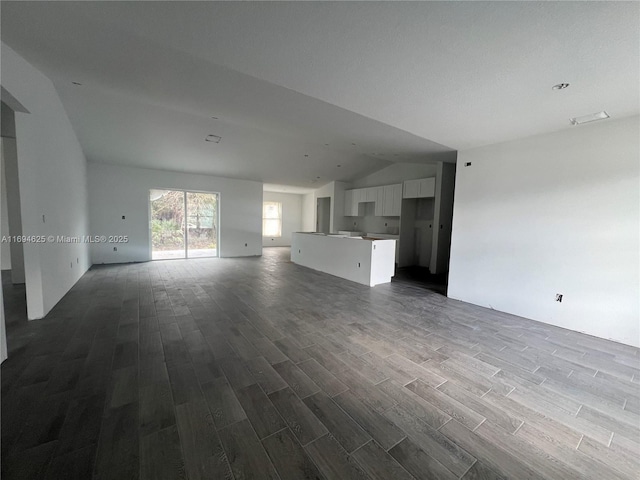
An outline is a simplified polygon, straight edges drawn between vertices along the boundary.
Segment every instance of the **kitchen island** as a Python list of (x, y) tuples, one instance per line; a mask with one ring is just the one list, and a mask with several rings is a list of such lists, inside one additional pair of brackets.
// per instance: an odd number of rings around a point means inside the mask
[(307, 233), (298, 232), (292, 234), (291, 261), (297, 264), (362, 284), (372, 286), (390, 282), (395, 270), (395, 239), (380, 239), (373, 237), (350, 237), (345, 235), (333, 234)]

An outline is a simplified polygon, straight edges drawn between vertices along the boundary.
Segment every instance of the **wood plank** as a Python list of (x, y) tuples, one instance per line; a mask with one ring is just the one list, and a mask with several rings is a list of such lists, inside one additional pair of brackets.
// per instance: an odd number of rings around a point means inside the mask
[(257, 434), (260, 439), (270, 435), (286, 427), (286, 424), (267, 396), (256, 383), (235, 392), (238, 399), (246, 415)]
[(320, 470), (323, 475), (329, 480), (341, 480), (345, 479), (364, 480), (369, 478), (358, 465), (329, 433), (310, 443), (304, 447), (306, 451)]
[(427, 385), (419, 380), (417, 380), (406, 385), (405, 388), (414, 393), (429, 403), (433, 405), (471, 430), (475, 429), (479, 425), (486, 419), (468, 407), (442, 392)]
[(275, 467), (281, 478), (301, 479), (320, 479), (324, 478), (308, 455), (288, 428), (286, 428), (264, 439), (263, 444)]
[(363, 445), (372, 438), (338, 406), (332, 399), (322, 392), (319, 392), (307, 398), (303, 401), (315, 415), (324, 425), (345, 450), (350, 453)]
[(184, 363), (180, 364), (167, 364), (167, 369), (173, 395), (174, 405), (178, 405), (192, 401), (196, 401), (202, 398), (202, 393), (195, 372), (191, 363)]
[(456, 421), (452, 420), (442, 427), (440, 431), (458, 445), (477, 458), (481, 460), (500, 475), (506, 478), (511, 478), (521, 480), (529, 479), (533, 480), (542, 477), (518, 459), (490, 442), (471, 431)]
[(247, 367), (260, 387), (268, 394), (281, 389), (287, 387), (287, 383), (269, 363), (264, 357), (259, 356), (247, 361)]
[(387, 380), (377, 385), (377, 387), (386, 393), (396, 401), (402, 408), (421, 421), (436, 429), (439, 428), (452, 418), (435, 406), (414, 393), (410, 390), (393, 383), (392, 381)]
[(489, 467), (482, 461), (477, 461), (461, 478), (461, 480), (506, 480), (506, 477), (499, 474)]
[(444, 393), (461, 404), (469, 408), (509, 433), (514, 433), (521, 426), (523, 422), (503, 409), (496, 407), (485, 401), (480, 397), (474, 396), (451, 382), (446, 382), (438, 387), (438, 390)]
[(299, 363), (309, 359), (309, 353), (305, 350), (301, 349), (290, 337), (284, 337), (274, 342), (275, 346), (294, 363)]
[(385, 412), (385, 416), (404, 431), (414, 441), (424, 449), (429, 452), (430, 456), (437, 460), (447, 468), (458, 476), (461, 476), (469, 469), (476, 459), (463, 449), (438, 431), (414, 418), (404, 409), (398, 405)]
[(212, 478), (232, 478), (230, 467), (215, 428), (211, 414), (204, 401), (189, 402), (176, 406), (177, 425), (184, 459), (186, 473), (189, 480), (204, 480)]
[(519, 458), (519, 460), (526, 464), (533, 470), (542, 476), (547, 478), (554, 479), (558, 478), (567, 479), (574, 478), (578, 479), (582, 476), (575, 470), (545, 450), (532, 443), (526, 441), (519, 436), (509, 434), (485, 421), (475, 432), (477, 434), (493, 444)]
[(289, 387), (272, 393), (268, 397), (303, 446), (327, 433), (327, 429), (309, 409), (295, 394)]
[(219, 429), (247, 418), (246, 415), (232, 388), (223, 376), (209, 383), (202, 386), (203, 394), (211, 412), (213, 421), (217, 429)]
[[(105, 396), (101, 394), (98, 394), (85, 397), (78, 398), (71, 401), (67, 414), (58, 437), (58, 444), (56, 450), (56, 455), (58, 456), (81, 449), (89, 445), (96, 445), (98, 441), (101, 425), (103, 412), (105, 404)], [(93, 460), (91, 464), (93, 470)]]
[(586, 455), (571, 445), (567, 445), (557, 439), (553, 436), (534, 427), (525, 423), (518, 431), (517, 435), (549, 454), (558, 458), (570, 466), (580, 474), (581, 478), (608, 479), (620, 479), (625, 478), (611, 468), (598, 461), (596, 458)]
[(392, 422), (379, 413), (373, 408), (363, 403), (350, 391), (346, 391), (335, 397), (334, 398), (335, 402), (347, 413), (379, 444), (386, 450), (390, 448), (401, 440), (406, 437), (406, 434)]
[(389, 450), (389, 454), (410, 473), (417, 478), (428, 480), (451, 480), (460, 478), (432, 457), (409, 438), (406, 438)]
[(95, 468), (95, 478), (101, 479), (122, 478), (133, 479), (138, 478), (139, 468), (139, 440), (138, 417), (138, 406), (135, 402), (107, 410), (101, 428)]
[(175, 420), (174, 407), (171, 388), (168, 381), (166, 382), (159, 382), (140, 388), (140, 431), (142, 436), (162, 430), (170, 426), (175, 424)]
[(31, 478), (43, 478), (46, 480), (56, 480), (60, 479), (71, 480), (84, 480), (92, 477), (94, 465), (96, 448), (94, 443), (84, 447), (53, 458), (45, 476)]
[(179, 438), (176, 425), (148, 435), (141, 438), (140, 451), (140, 475), (141, 479), (168, 480), (186, 479)]
[(328, 395), (332, 397), (346, 391), (348, 387), (327, 370), (314, 359), (310, 359), (297, 365), (311, 379)]
[(314, 382), (297, 366), (288, 360), (283, 362), (272, 365), (275, 370), (295, 393), (302, 399), (320, 391), (320, 387)]
[(390, 479), (399, 480), (409, 480), (413, 477), (392, 457), (373, 440), (353, 453), (353, 457), (358, 463), (360, 467), (371, 479), (378, 480), (386, 480)]
[(243, 420), (222, 429), (218, 432), (233, 474), (235, 478), (240, 478), (248, 480), (280, 480), (260, 441), (253, 430), (248, 420)]

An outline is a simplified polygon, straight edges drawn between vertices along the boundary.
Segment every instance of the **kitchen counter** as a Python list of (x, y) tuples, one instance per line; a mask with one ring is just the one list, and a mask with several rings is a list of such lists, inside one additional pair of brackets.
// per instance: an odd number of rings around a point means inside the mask
[(369, 286), (390, 282), (395, 270), (395, 239), (380, 239), (376, 237), (354, 237), (338, 234), (292, 233), (291, 259), (294, 263)]

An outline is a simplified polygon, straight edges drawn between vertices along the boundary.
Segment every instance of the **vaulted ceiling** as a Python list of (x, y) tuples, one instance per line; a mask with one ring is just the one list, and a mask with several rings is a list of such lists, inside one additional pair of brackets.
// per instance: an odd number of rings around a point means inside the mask
[[(615, 119), (640, 113), (640, 57), (639, 53), (640, 4), (634, 2), (85, 2), (2, 2), (2, 40), (53, 80), (89, 161), (94, 161), (251, 179), (306, 188), (333, 180), (352, 180), (396, 162), (453, 161), (458, 150), (572, 127), (568, 118), (605, 110)], [(565, 81), (571, 86), (557, 92), (550, 87)], [(206, 135), (222, 136), (220, 143), (205, 142)]]

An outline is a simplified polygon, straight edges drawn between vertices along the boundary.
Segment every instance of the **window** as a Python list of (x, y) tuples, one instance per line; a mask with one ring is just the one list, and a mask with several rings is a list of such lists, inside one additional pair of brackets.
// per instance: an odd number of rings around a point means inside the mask
[(281, 237), (282, 233), (282, 204), (279, 202), (263, 202), (263, 237)]

